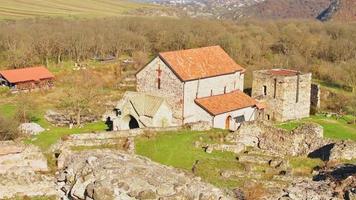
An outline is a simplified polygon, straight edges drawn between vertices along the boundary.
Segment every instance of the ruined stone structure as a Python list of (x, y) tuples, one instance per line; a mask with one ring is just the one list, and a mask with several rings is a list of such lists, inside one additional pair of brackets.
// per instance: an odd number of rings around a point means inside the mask
[(217, 46), (194, 49), (168, 52), (161, 53), (147, 65), (136, 74), (137, 80), (137, 91), (165, 97), (173, 112), (173, 123), (180, 125), (193, 122), (204, 121), (209, 122), (212, 127), (236, 130), (242, 121), (250, 121), (255, 119), (256, 107), (257, 102), (243, 92), (244, 75), (245, 69), (235, 63), (221, 47)]
[(252, 97), (257, 99), (266, 105), (264, 112), (260, 114), (263, 119), (269, 120), (284, 121), (309, 117), (310, 112), (311, 90), (311, 73), (302, 73), (297, 71), (282, 69), (273, 69), (271, 70), (265, 70), (255, 71), (253, 74)]

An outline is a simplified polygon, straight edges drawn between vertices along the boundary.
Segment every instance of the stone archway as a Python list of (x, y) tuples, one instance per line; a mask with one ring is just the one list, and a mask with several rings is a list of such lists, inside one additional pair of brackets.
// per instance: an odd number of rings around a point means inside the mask
[(125, 129), (135, 129), (140, 128), (138, 120), (136, 120), (132, 115), (129, 115), (125, 116), (122, 120), (122, 128)]

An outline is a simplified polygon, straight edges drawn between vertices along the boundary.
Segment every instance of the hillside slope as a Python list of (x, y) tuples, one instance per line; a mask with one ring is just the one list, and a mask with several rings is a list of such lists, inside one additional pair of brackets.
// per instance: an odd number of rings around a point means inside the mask
[(333, 15), (332, 20), (341, 21), (356, 21), (356, 1), (354, 0), (341, 0), (341, 6), (337, 12)]
[(132, 2), (125, 0), (45, 0), (0, 0), (0, 19), (16, 19), (36, 17), (43, 17), (41, 16), (50, 17), (89, 17), (112, 16), (127, 14), (131, 12), (137, 12), (138, 10), (151, 9), (155, 8), (158, 6), (151, 5)]
[(326, 8), (330, 5), (330, 0), (267, 0), (261, 3), (246, 9), (244, 12), (246, 16), (259, 18), (266, 19), (275, 19), (298, 18), (315, 18)]

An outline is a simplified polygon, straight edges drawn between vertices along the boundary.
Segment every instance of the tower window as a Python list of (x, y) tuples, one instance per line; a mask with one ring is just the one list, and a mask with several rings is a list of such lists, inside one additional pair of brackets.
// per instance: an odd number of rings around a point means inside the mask
[(266, 96), (267, 94), (267, 86), (265, 84), (263, 87), (263, 95)]

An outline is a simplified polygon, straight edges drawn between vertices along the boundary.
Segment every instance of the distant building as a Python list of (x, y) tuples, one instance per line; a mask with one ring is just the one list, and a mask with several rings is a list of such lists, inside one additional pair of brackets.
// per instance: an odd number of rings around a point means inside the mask
[(41, 66), (36, 67), (22, 68), (18, 69), (6, 70), (0, 71), (0, 86), (6, 86), (13, 90), (31, 90), (39, 88), (43, 88), (44, 89), (49, 88), (53, 86), (54, 75), (46, 68), (42, 66)]
[(202, 48), (167, 52), (161, 53), (136, 74), (137, 82), (137, 91), (165, 98), (173, 113), (173, 123), (179, 125), (193, 122), (204, 121), (209, 122), (212, 127), (225, 129), (236, 130), (242, 121), (255, 120), (256, 107), (257, 103), (254, 99), (242, 92), (243, 90), (245, 69), (239, 65), (219, 46), (214, 46)]
[(310, 111), (311, 89), (311, 73), (302, 73), (298, 71), (283, 69), (273, 69), (269, 70), (262, 70), (253, 72), (252, 97), (258, 100), (265, 105), (264, 112), (260, 113), (262, 119), (280, 121), (284, 121), (309, 117)]

